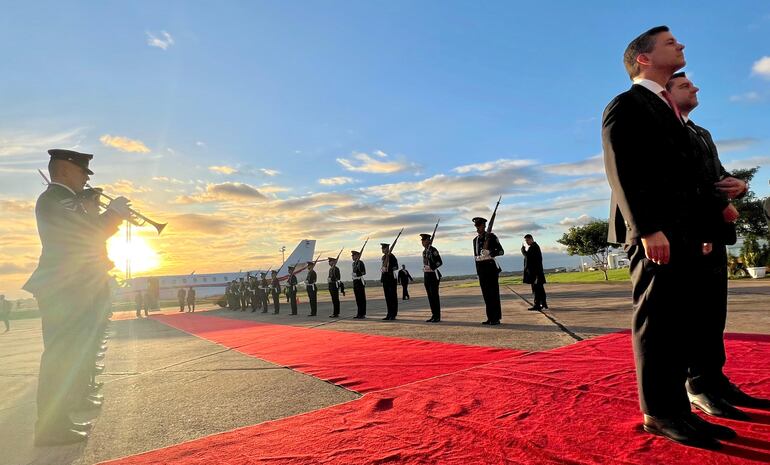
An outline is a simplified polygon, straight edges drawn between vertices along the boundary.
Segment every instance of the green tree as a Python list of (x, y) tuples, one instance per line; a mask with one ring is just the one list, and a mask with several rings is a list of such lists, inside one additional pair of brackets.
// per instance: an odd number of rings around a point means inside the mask
[[(762, 199), (757, 198), (753, 191), (749, 190), (743, 198), (732, 201), (740, 215), (736, 223), (736, 230), (738, 234), (743, 237), (764, 237), (768, 235), (768, 224), (765, 217)], [(732, 176), (748, 182), (752, 180), (759, 168), (758, 167), (747, 169), (737, 169), (732, 172)]]
[(607, 271), (608, 265), (607, 261), (609, 249), (609, 243), (607, 242), (608, 230), (608, 221), (597, 220), (582, 226), (575, 226), (570, 228), (557, 242), (567, 247), (567, 251), (569, 255), (588, 256), (593, 260), (595, 267), (599, 269), (604, 273), (605, 281), (609, 280), (608, 279)]

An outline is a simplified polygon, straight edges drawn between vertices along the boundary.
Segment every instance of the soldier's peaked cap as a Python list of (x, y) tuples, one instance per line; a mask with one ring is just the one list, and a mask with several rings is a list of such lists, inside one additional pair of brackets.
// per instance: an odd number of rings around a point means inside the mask
[(472, 220), (475, 225), (488, 223), (487, 222), (487, 219), (486, 219), (482, 217), (474, 217)]
[(307, 266), (314, 266), (315, 264), (315, 262), (313, 261), (309, 261), (305, 263), (307, 263)]
[(332, 261), (336, 261), (338, 260), (337, 257), (327, 257), (327, 260)]
[(423, 233), (424, 234), (420, 234), (421, 239), (424, 240), (429, 240), (431, 238), (431, 234), (427, 234)]
[(50, 149), (48, 152), (52, 159), (55, 159), (68, 161), (77, 165), (83, 169), (90, 175), (94, 174), (89, 168), (89, 161), (93, 159), (93, 155), (64, 149)]
[(386, 243), (382, 243), (380, 244), (382, 248), (389, 247), (390, 247), (390, 244)]
[(351, 250), (351, 255), (360, 255), (360, 252), (355, 250)]

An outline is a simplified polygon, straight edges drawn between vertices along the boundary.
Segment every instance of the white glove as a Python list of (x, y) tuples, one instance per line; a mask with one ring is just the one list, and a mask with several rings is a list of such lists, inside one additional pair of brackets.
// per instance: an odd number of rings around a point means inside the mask
[(429, 267), (431, 266), (424, 266), (423, 269), (424, 272), (428, 273), (434, 271)]
[(130, 202), (126, 197), (120, 196), (110, 201), (108, 206), (108, 210), (112, 211), (122, 218), (124, 219), (128, 219), (130, 215)]
[(490, 251), (486, 249), (482, 249), (481, 254), (484, 257), (489, 257), (490, 253)]
[(388, 272), (388, 268), (384, 267), (382, 267), (381, 270), (382, 273), (386, 273)]

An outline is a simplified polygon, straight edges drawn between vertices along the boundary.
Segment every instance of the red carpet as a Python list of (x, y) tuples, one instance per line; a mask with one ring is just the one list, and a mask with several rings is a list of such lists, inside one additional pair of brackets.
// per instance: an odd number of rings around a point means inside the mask
[[(755, 464), (770, 462), (770, 412), (749, 411), (754, 422), (724, 422), (737, 430), (740, 436), (717, 453), (683, 447), (640, 432), (640, 416), (636, 395), (629, 335), (613, 334), (547, 352), (531, 353), (368, 394), (358, 400), (309, 413), (206, 437), (179, 445), (109, 462), (113, 465), (166, 464), (174, 465), (245, 464), (374, 464), (393, 463), (426, 464), (619, 464), (702, 465)], [(749, 392), (770, 398), (770, 336), (739, 336), (727, 338), (729, 376)], [(305, 338), (304, 351), (313, 352), (312, 344), (322, 339)], [(275, 352), (282, 352), (294, 342), (282, 341)], [(402, 345), (393, 346), (401, 356), (409, 350)], [(180, 325), (183, 319), (169, 318)], [(372, 336), (374, 344), (380, 337)]]
[(401, 338), (269, 324), (192, 314), (160, 315), (154, 318), (168, 325), (255, 357), (311, 375), (357, 392), (364, 393), (396, 386), (522, 354), (522, 351)]

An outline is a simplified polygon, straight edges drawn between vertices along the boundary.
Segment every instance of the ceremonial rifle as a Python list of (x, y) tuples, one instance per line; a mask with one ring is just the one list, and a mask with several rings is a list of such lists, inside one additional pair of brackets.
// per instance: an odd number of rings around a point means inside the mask
[(359, 252), (359, 256), (360, 258), (363, 254), (363, 252), (368, 242), (369, 238), (370, 237), (367, 237), (362, 247)]
[(397, 236), (389, 248), (388, 251), (384, 264), (384, 267), (386, 270), (387, 273), (389, 269), (389, 259), (394, 248), (399, 238), (403, 231), (403, 227), (399, 232)]
[(492, 215), (488, 224), (486, 232), (487, 233), (483, 247), (484, 250), (488, 250), (490, 238), (490, 234), (492, 231), (498, 208), (501, 201), (501, 195), (495, 207)]
[(435, 226), (429, 242), (428, 247), (432, 246), (436, 233), (438, 226), (440, 222), (440, 218), (439, 218)]

